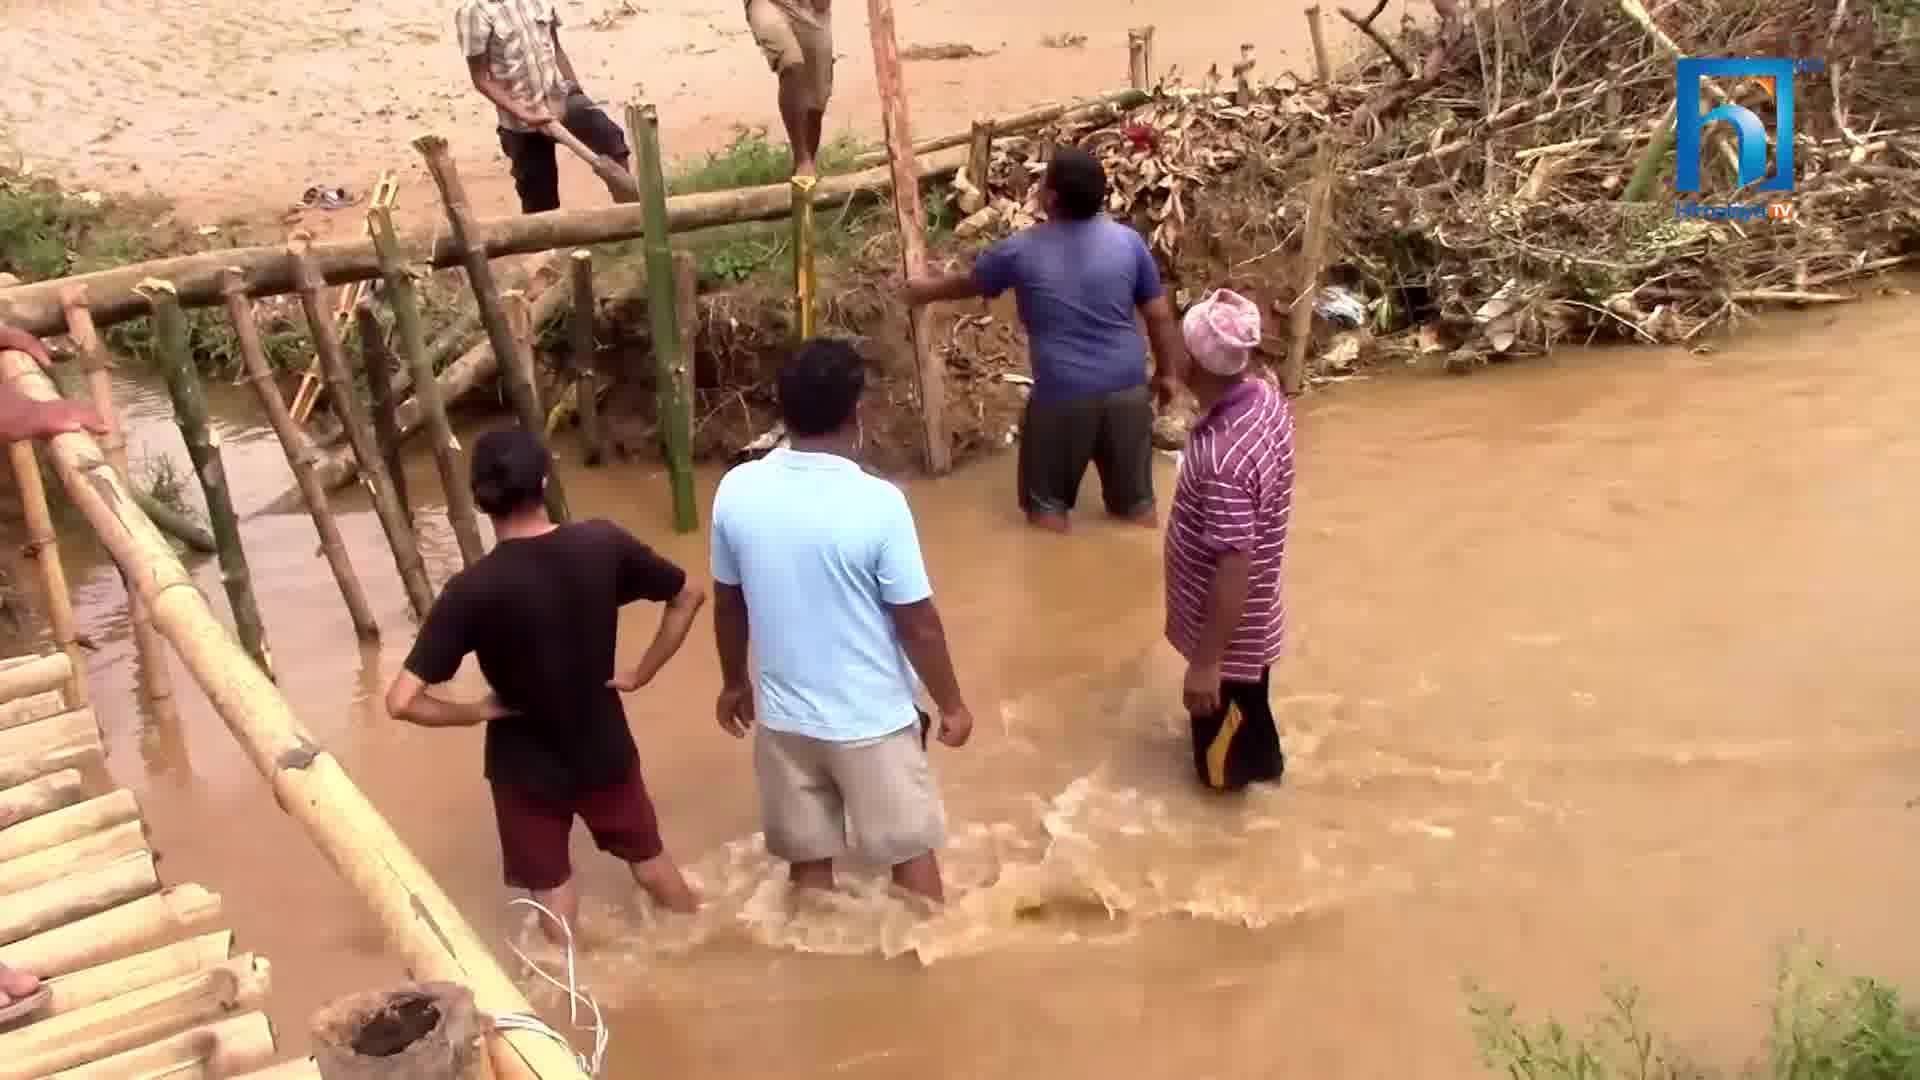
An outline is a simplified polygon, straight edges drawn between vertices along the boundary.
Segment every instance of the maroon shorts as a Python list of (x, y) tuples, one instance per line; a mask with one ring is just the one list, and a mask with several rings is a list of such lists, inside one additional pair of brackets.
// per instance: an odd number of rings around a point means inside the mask
[(637, 763), (623, 782), (561, 800), (545, 799), (497, 782), (492, 787), (507, 886), (537, 891), (552, 890), (568, 882), (572, 875), (568, 844), (575, 815), (584, 820), (599, 849), (631, 863), (647, 862), (665, 851), (654, 810)]

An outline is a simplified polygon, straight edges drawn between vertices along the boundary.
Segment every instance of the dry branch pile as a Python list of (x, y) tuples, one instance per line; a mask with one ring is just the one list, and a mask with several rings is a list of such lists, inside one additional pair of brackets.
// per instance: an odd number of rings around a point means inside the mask
[[(1832, 284), (1920, 258), (1920, 47), (1858, 0), (1787, 6), (1751, 0), (1675, 0), (1654, 6), (1645, 24), (1631, 0), (1511, 0), (1466, 11), (1430, 30), (1403, 25), (1394, 43), (1400, 56), (1425, 57), (1424, 70), (1406, 78), (1387, 57), (1362, 64), (1328, 88), (1291, 76), (1252, 86), (1165, 86), (1154, 101), (1111, 125), (1084, 124), (997, 143), (988, 192), (974, 197), (964, 231), (996, 234), (1034, 221), (1046, 146), (1064, 142), (1092, 149), (1106, 161), (1113, 180), (1112, 212), (1140, 227), (1177, 280), (1195, 289), (1214, 285), (1223, 265), (1236, 283), (1262, 286), (1282, 309), (1294, 298), (1290, 266), (1299, 252), (1315, 139), (1325, 132), (1336, 138), (1339, 180), (1331, 275), (1366, 304), (1376, 345), (1449, 355), (1450, 366), (1501, 353), (1536, 351), (1567, 337), (1685, 342), (1750, 304), (1832, 302)], [(1642, 202), (1622, 199), (1648, 147), (1669, 145), (1675, 69), (1658, 36), (1691, 55), (1783, 56), (1824, 60), (1827, 71), (1795, 79), (1797, 191), (1783, 198), (1736, 191), (1731, 126), (1716, 124), (1706, 138), (1703, 204), (1792, 202), (1795, 220), (1706, 221), (1679, 216), (1672, 194), (1670, 148)], [(1772, 121), (1771, 81), (1749, 80), (1710, 89)]]

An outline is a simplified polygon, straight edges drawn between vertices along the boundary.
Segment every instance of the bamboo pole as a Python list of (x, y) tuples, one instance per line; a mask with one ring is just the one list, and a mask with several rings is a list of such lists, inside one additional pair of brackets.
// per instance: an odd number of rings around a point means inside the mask
[(68, 711), (64, 689), (58, 689), (0, 703), (0, 731), (34, 722)]
[(585, 449), (585, 462), (590, 467), (599, 465), (604, 458), (605, 443), (598, 410), (596, 368), (597, 353), (596, 334), (597, 305), (594, 292), (592, 252), (581, 248), (571, 253), (570, 264), (572, 295), (571, 323), (578, 406)]
[(69, 842), (15, 859), (0, 861), (0, 896), (24, 891), (57, 879), (80, 868), (89, 868), (131, 856), (145, 849), (147, 841), (145, 826), (139, 822), (126, 822)]
[[(908, 103), (895, 30), (892, 0), (868, 0), (869, 22), (878, 85), (894, 179), (896, 215), (900, 232), (903, 269), (909, 279), (922, 275), (927, 267), (926, 225), (916, 161), (913, 153)], [(924, 304), (911, 307), (910, 330), (923, 421), (926, 468), (937, 476), (951, 471), (952, 451), (945, 425), (946, 390), (944, 364), (931, 345), (931, 312)]]
[(640, 194), (634, 183), (634, 179), (608, 158), (590, 149), (559, 122), (555, 121), (544, 126), (543, 132), (565, 147), (586, 163), (603, 182), (616, 203), (636, 202)]
[(272, 1026), (263, 1013), (251, 1012), (195, 1027), (150, 1044), (52, 1075), (48, 1080), (126, 1080), (134, 1077), (173, 1080), (220, 1080), (268, 1065), (278, 1053)]
[(314, 470), (317, 455), (310, 439), (295, 424), (267, 361), (250, 301), (245, 296), (243, 274), (236, 268), (230, 268), (222, 281), (229, 317), (236, 336), (248, 380), (278, 438), (316, 530), (322, 552), (339, 587), (357, 636), (365, 642), (379, 638), (379, 628), (334, 517), (325, 490), (320, 486)]
[(236, 1013), (252, 1012), (264, 1004), (271, 986), (271, 966), (266, 959), (249, 954), (231, 959), (205, 970), (181, 976), (127, 994), (123, 997), (45, 1019), (13, 1032), (0, 1034), (0, 1080), (33, 1080), (104, 1059)]
[(1300, 288), (1290, 312), (1291, 334), (1288, 353), (1282, 375), (1283, 390), (1290, 395), (1298, 395), (1305, 388), (1307, 351), (1311, 339), (1315, 297), (1323, 263), (1332, 207), (1335, 161), (1330, 140), (1322, 135), (1316, 148), (1315, 169), (1308, 221), (1300, 265)]
[(23, 784), (0, 790), (0, 832), (21, 823), (79, 803), (84, 797), (83, 778), (77, 770), (68, 769), (55, 772)]
[[(451, 364), (434, 380), (443, 402), (450, 403), (497, 373), (497, 361), (490, 342), (483, 340)], [(317, 469), (323, 484), (330, 489), (350, 484), (357, 474), (358, 464), (349, 447), (341, 447), (323, 457)], [(558, 313), (570, 293), (565, 289), (550, 287), (540, 293), (533, 307), (533, 323), (541, 326)], [(405, 403), (398, 413), (403, 435), (419, 430), (427, 421), (427, 413), (417, 395)]]
[(374, 437), (402, 511), (411, 519), (413, 504), (408, 492), (396, 413), (397, 405), (392, 384), (394, 356), (385, 343), (383, 331), (371, 302), (364, 300), (355, 307), (354, 315), (359, 331), (362, 364), (370, 392), (370, 407)]
[[(70, 686), (76, 669), (73, 661), (66, 653), (55, 653), (33, 658), (0, 672), (0, 700), (8, 701)], [(76, 706), (85, 703), (75, 702)]]
[[(512, 343), (513, 369), (531, 390), (534, 411), (544, 418), (545, 411), (540, 399), (535, 360), (536, 337), (531, 305), (525, 293), (519, 290), (507, 290), (499, 295)], [(535, 434), (542, 434), (547, 430), (544, 419)]]
[(397, 990), (355, 994), (327, 1005), (314, 1017), (312, 1028), (318, 1074), (325, 1080), (492, 1080), (482, 1039), (486, 1024), (475, 1008), (471, 990), (450, 983), (413, 984)]
[(989, 191), (990, 171), (993, 144), (996, 134), (996, 128), (993, 119), (983, 118), (974, 121), (970, 135), (968, 165), (966, 171), (969, 181), (984, 199)]
[(106, 911), (159, 891), (159, 883), (151, 853), (143, 850), (96, 869), (79, 873), (10, 895), (0, 895), (0, 942), (11, 944)]
[[(455, 438), (427, 349), (414, 280), (404, 264), (390, 210), (380, 210), (371, 217), (375, 243), (380, 259), (387, 301), (393, 312), (401, 348), (412, 375), (416, 402), (430, 432), (434, 458), (446, 500), (448, 517), (461, 553), (463, 566), (472, 566), (485, 552), (468, 476), (461, 463), (459, 442)], [(396, 439), (404, 437), (403, 408), (395, 409)]]
[[(1041, 106), (992, 121), (998, 135), (1010, 135), (1031, 131), (1056, 123), (1071, 125), (1139, 107), (1152, 99), (1149, 92), (1129, 87), (1083, 98)], [(916, 157), (935, 155), (943, 151), (971, 145), (973, 133), (969, 131), (945, 135), (915, 143), (914, 150)], [(847, 163), (850, 169), (862, 170), (889, 165), (890, 157), (885, 148), (856, 156)], [(822, 188), (820, 207), (830, 206), (827, 189)], [(933, 179), (934, 173), (930, 164), (923, 179)], [(833, 178), (829, 177), (823, 183), (831, 184)], [(676, 226), (676, 232), (689, 231)], [(676, 205), (670, 200), (670, 210)]]
[(355, 392), (346, 355), (324, 303), (320, 276), (309, 255), (306, 235), (296, 233), (286, 250), (299, 286), (301, 304), (333, 397), (336, 412), (348, 432), (351, 444), (413, 610), (423, 620), (431, 608), (433, 595), (412, 527), (399, 504)]
[(154, 278), (141, 287), (153, 307), (156, 347), (172, 402), (176, 420), (205, 498), (218, 550), (218, 558), (237, 633), (244, 647), (271, 679), (273, 670), (263, 622), (253, 589), (236, 513), (227, 483), (219, 437), (210, 424), (205, 399), (191, 351), (185, 314), (171, 284)]
[(700, 316), (698, 302), (698, 261), (690, 251), (675, 250), (672, 262), (675, 286), (676, 322), (681, 331), (681, 356), (672, 373), (676, 386), (678, 408), (673, 415), (673, 421), (680, 429), (673, 436), (688, 445), (687, 466), (675, 480), (675, 502), (677, 507), (685, 503), (689, 520), (698, 528), (699, 515), (695, 493), (691, 448), (693, 430), (692, 404), (696, 399), (696, 383), (695, 372), (700, 334)]
[(204, 554), (216, 554), (219, 548), (212, 534), (186, 513), (164, 504), (141, 488), (132, 491), (132, 498), (166, 535), (178, 540), (190, 550)]
[(174, 887), (0, 948), (0, 963), (47, 978), (70, 974), (183, 935), (208, 929), (221, 915), (221, 899), (198, 885), (187, 884)]
[(55, 772), (99, 762), (103, 755), (98, 728), (91, 709), (81, 709), (0, 732), (0, 788), (11, 788)]
[(220, 930), (193, 937), (128, 957), (65, 975), (48, 983), (54, 994), (42, 1016), (49, 1019), (115, 1000), (137, 991), (215, 967), (231, 957), (234, 935), (231, 930)]
[(1305, 14), (1308, 22), (1315, 60), (1315, 68), (1318, 82), (1323, 87), (1331, 85), (1333, 75), (1333, 70), (1325, 35), (1322, 7), (1318, 3), (1306, 8)]
[(1141, 29), (1131, 29), (1128, 33), (1129, 59), (1129, 84), (1133, 89), (1145, 91), (1150, 87), (1145, 41)]
[(815, 219), (812, 194), (818, 179), (812, 176), (794, 176), (792, 181), (794, 204), (792, 231), (798, 338), (803, 342), (811, 339), (815, 334), (816, 294), (815, 263)]
[[(135, 568), (157, 623), (263, 777), (267, 777), (282, 808), (300, 823), (321, 852), (368, 905), (405, 968), (420, 980), (460, 982), (474, 991), (478, 1009), (491, 1016), (532, 1011), (524, 995), (422, 865), (331, 756), (308, 735), (279, 691), (254, 666), (237, 662), (242, 655), (161, 536), (127, 498), (124, 486), (101, 460), (91, 436), (80, 431), (49, 439), (54, 463), (71, 497), (117, 563)], [(532, 1032), (510, 1031), (488, 1040), (498, 1080), (585, 1080), (568, 1049)], [(65, 928), (0, 950), (0, 962), (52, 976), (100, 962), (96, 954), (74, 964), (75, 942), (55, 937), (76, 928)], [(58, 392), (29, 356), (0, 350), (0, 377), (30, 400), (53, 400)], [(96, 932), (81, 941), (94, 948), (108, 935)], [(120, 943), (113, 956), (139, 946)]]
[(9, 445), (9, 453), (24, 512), (28, 539), (25, 551), (37, 564), (52, 636), (69, 661), (64, 686), (68, 702), (76, 706), (86, 704), (85, 660), (79, 645), (76, 621), (52, 522), (50, 509), (33, 443), (23, 440)]
[[(424, 136), (414, 141), (415, 148), (422, 154), (444, 204), (452, 245), (460, 255), (489, 340), (497, 357), (512, 357), (514, 344), (491, 267), (484, 234), (475, 221), (464, 186), (444, 139), (437, 136)], [(500, 375), (523, 428), (538, 439), (545, 428), (532, 384), (513, 363), (500, 362)], [(550, 475), (546, 489), (546, 504), (553, 521), (569, 521), (568, 506), (559, 475)]]
[(648, 283), (648, 309), (656, 366), (656, 409), (668, 470), (676, 531), (687, 534), (698, 527), (698, 511), (694, 501), (691, 444), (691, 398), (682, 394), (681, 370), (689, 368), (688, 328), (681, 324), (678, 294), (684, 287), (674, 273), (658, 114), (654, 105), (637, 103), (628, 105), (628, 124), (635, 148), (633, 160), (647, 222), (644, 251)]
[[(59, 299), (68, 334), (78, 351), (80, 366), (85, 374), (92, 404), (107, 429), (100, 441), (110, 463), (122, 477), (131, 480), (124, 430), (113, 397), (108, 354), (101, 341), (87, 305), (87, 292), (82, 286), (62, 290)], [(162, 725), (178, 723), (177, 705), (173, 699), (171, 670), (163, 642), (156, 633), (138, 591), (121, 576), (128, 597), (129, 619), (141, 666), (141, 688), (154, 723)]]
[[(230, 265), (244, 269), (253, 296), (286, 294), (296, 291), (281, 247), (247, 247), (182, 256), (47, 282), (0, 289), (0, 319), (33, 333), (58, 334), (62, 325), (56, 289), (72, 284), (86, 285), (92, 292), (94, 317), (102, 326), (145, 315), (145, 306), (131, 290), (142, 279), (158, 276), (174, 282), (184, 306), (209, 306), (220, 303), (219, 276)], [(642, 209), (635, 205), (611, 205), (475, 222), (474, 235), (488, 259), (637, 239), (644, 233)], [(774, 185), (672, 197), (669, 202), (670, 228), (676, 233), (788, 218), (791, 209), (789, 185), (785, 181)], [(314, 244), (314, 259), (329, 286), (379, 277), (378, 259), (370, 239)], [(824, 178), (816, 194), (823, 208), (886, 197), (890, 174), (882, 168)], [(465, 253), (441, 230), (427, 228), (405, 234), (402, 245), (410, 263), (428, 263), (437, 269), (464, 266)], [(923, 179), (929, 181), (952, 175), (964, 161), (964, 150), (930, 163)]]
[[(123, 788), (108, 794), (43, 813), (0, 830), (0, 861), (11, 861), (71, 842), (124, 823), (140, 820), (140, 811), (136, 797)], [(64, 771), (48, 777), (64, 775)]]

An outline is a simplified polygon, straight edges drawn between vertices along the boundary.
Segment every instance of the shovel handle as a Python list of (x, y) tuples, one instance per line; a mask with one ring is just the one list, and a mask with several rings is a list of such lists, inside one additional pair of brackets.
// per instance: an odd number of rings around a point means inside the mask
[(543, 127), (543, 132), (562, 144), (588, 164), (606, 183), (637, 191), (637, 183), (631, 175), (605, 157), (591, 150), (558, 121), (550, 121)]

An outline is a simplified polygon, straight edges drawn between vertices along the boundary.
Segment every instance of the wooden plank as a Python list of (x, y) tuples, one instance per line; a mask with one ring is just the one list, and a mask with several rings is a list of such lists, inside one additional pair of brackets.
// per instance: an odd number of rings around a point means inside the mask
[(0, 732), (0, 788), (14, 787), (53, 772), (98, 762), (103, 755), (95, 717), (90, 709), (78, 709)]

